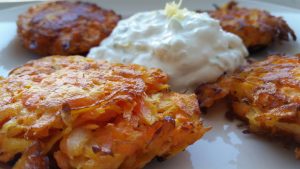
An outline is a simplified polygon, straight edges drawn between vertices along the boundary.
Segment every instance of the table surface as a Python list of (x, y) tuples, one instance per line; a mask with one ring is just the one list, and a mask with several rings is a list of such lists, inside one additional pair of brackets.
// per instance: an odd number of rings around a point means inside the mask
[[(277, 4), (285, 6), (287, 6), (300, 9), (300, 0), (256, 0), (254, 1), (259, 1), (271, 3)], [(0, 0), (0, 10), (9, 8), (13, 7), (30, 3), (33, 3), (31, 2), (20, 2), (21, 0)], [(31, 0), (22, 0), (24, 1), (33, 1)], [(38, 1), (45, 1), (43, 0), (35, 0)]]

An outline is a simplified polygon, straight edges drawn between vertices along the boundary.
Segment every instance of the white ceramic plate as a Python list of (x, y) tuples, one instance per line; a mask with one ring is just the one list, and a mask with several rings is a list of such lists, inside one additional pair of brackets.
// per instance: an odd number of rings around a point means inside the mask
[[(292, 149), (288, 149), (278, 143), (252, 135), (247, 135), (242, 133), (242, 129), (237, 127), (239, 121), (230, 122), (224, 118), (224, 113), (226, 109), (225, 105), (220, 104), (212, 109), (209, 114), (203, 116), (205, 124), (214, 128), (200, 140), (193, 145), (187, 148), (187, 150), (164, 162), (158, 162), (154, 161), (147, 166), (146, 169), (239, 169), (263, 169), (267, 168), (278, 169), (293, 169), (300, 168), (300, 161), (296, 160)], [(0, 75), (6, 76), (9, 70), (21, 65), (28, 60), (36, 58), (33, 54), (23, 49), (16, 35), (16, 26), (15, 22), (18, 15), (26, 10), (30, 6), (28, 5), (0, 11)], [(166, 0), (153, 0), (149, 1), (145, 0), (112, 0), (108, 1), (103, 0), (93, 1), (104, 7), (113, 9), (117, 12), (125, 16), (131, 15), (136, 12), (163, 8)], [(244, 6), (264, 9), (270, 11), (273, 15), (282, 16), (295, 31), (300, 39), (300, 26), (299, 22), (300, 14), (300, 10), (254, 1), (241, 1), (240, 5)], [(264, 56), (269, 52), (292, 53), (300, 52), (300, 44), (298, 40), (297, 42), (291, 42), (274, 45), (267, 50), (256, 55), (256, 57)], [(206, 1), (202, 0), (185, 0), (183, 5), (189, 9), (211, 9), (213, 3), (220, 4), (226, 2), (223, 0)]]

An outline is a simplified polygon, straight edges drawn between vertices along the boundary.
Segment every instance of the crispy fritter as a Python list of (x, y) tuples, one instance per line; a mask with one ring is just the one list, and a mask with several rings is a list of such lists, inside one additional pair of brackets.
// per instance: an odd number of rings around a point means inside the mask
[(292, 139), (294, 143), (300, 143), (300, 115), (299, 117), (300, 109), (300, 54), (293, 56), (279, 56), (277, 55), (269, 56), (266, 60), (257, 62), (242, 68), (237, 72), (232, 75), (226, 75), (220, 78), (216, 83), (210, 84), (205, 84), (199, 87), (196, 92), (198, 96), (200, 107), (209, 107), (219, 100), (226, 97), (229, 101), (234, 114), (241, 119), (249, 123), (249, 130), (254, 133), (271, 136), (282, 137)]
[[(141, 168), (152, 159), (157, 156), (166, 158), (176, 154), (197, 140), (207, 131), (200, 120), (200, 112), (195, 94), (180, 94), (168, 91), (167, 76), (158, 69), (147, 69), (143, 66), (135, 65), (110, 64), (104, 61), (97, 61), (79, 56), (52, 56), (30, 62), (12, 71), (8, 78), (0, 79), (0, 114), (0, 151), (0, 162), (7, 162), (19, 153), (24, 153), (17, 165), (28, 164), (35, 165), (29, 156), (33, 153), (38, 155), (36, 166), (43, 165), (46, 161), (41, 161), (45, 155), (54, 156), (59, 167), (63, 169), (81, 168), (88, 169), (112, 169), (116, 168), (127, 169)], [(38, 143), (41, 148), (29, 148)]]
[(24, 47), (37, 53), (44, 56), (49, 55), (63, 55), (82, 54), (86, 54), (91, 47), (98, 46), (101, 41), (109, 35), (120, 19), (120, 16), (113, 11), (104, 9), (94, 4), (83, 2), (56, 1), (36, 5), (28, 9), (28, 11), (19, 16), (17, 23), (18, 29), (18, 34), (22, 42)]
[(267, 46), (273, 42), (273, 41), (280, 40), (288, 41), (291, 38), (296, 41), (296, 36), (294, 32), (282, 18), (273, 16), (269, 12), (257, 9), (251, 9), (239, 7), (236, 2), (232, 1), (220, 7), (215, 10), (208, 13), (214, 18), (220, 20), (221, 25), (224, 30), (235, 34), (239, 36), (243, 41), (246, 47), (251, 51), (255, 51), (263, 48)]

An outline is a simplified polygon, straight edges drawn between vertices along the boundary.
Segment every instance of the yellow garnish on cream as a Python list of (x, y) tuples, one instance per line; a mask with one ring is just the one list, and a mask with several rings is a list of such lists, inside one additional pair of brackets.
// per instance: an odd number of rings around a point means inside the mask
[(166, 16), (172, 19), (175, 19), (180, 20), (184, 19), (185, 15), (184, 14), (187, 10), (186, 8), (180, 9), (182, 2), (182, 0), (180, 0), (178, 3), (174, 2), (175, 1), (166, 4), (165, 8), (165, 12)]

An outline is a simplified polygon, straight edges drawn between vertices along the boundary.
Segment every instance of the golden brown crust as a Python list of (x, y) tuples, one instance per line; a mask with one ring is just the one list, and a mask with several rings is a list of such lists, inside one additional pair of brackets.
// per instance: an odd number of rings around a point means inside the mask
[(287, 41), (291, 38), (296, 41), (296, 36), (294, 32), (288, 25), (281, 17), (276, 17), (272, 15), (266, 11), (255, 9), (251, 9), (239, 7), (237, 3), (232, 1), (223, 6), (219, 7), (214, 11), (208, 13), (214, 18), (220, 20), (220, 23), (223, 29), (227, 31), (235, 34), (239, 36), (243, 41), (247, 48), (251, 51), (258, 50), (267, 46), (274, 41), (279, 40), (283, 40)]
[(17, 22), (18, 30), (18, 34), (25, 48), (29, 49), (43, 56), (50, 55), (63, 55), (84, 54), (88, 52), (91, 47), (99, 45), (100, 42), (109, 35), (120, 19), (120, 16), (113, 11), (104, 9), (94, 4), (83, 2), (58, 1), (54, 2), (50, 2), (37, 5), (30, 8), (24, 14), (20, 15)]
[(0, 115), (0, 162), (8, 162), (18, 153), (23, 153), (21, 164), (30, 163), (27, 159), (31, 153), (24, 153), (33, 143), (38, 142), (42, 150), (41, 155), (49, 154), (55, 158), (59, 167), (65, 169), (82, 167), (86, 168), (131, 168), (141, 168), (152, 159), (157, 156), (165, 157), (172, 156), (197, 140), (208, 130), (201, 125), (199, 108), (195, 94), (180, 94), (168, 91), (167, 76), (158, 69), (148, 69), (142, 66), (134, 65), (111, 64), (104, 61), (97, 61), (79, 56), (53, 56), (29, 62), (23, 66), (12, 71), (8, 78), (0, 79)]
[(300, 86), (300, 79), (296, 76), (298, 76), (300, 61), (298, 56), (282, 56), (274, 55), (268, 57), (266, 60), (257, 62), (243, 68), (231, 75), (226, 75), (221, 78), (215, 84), (205, 84), (199, 87), (196, 91), (201, 107), (211, 107), (215, 101), (229, 96), (235, 102), (241, 102), (258, 108), (262, 113), (266, 114), (270, 113), (277, 116), (280, 121), (300, 122), (300, 117), (297, 116), (297, 108), (300, 103), (300, 99), (296, 96)]
[(268, 57), (266, 60), (260, 61), (244, 67), (232, 75), (226, 75), (213, 84), (206, 84), (199, 87), (196, 92), (201, 107), (209, 107), (219, 100), (226, 97), (230, 104), (235, 115), (249, 123), (249, 130), (252, 132), (265, 135), (278, 136), (282, 136), (293, 139), (294, 142), (300, 143), (300, 118), (299, 114), (300, 106), (300, 80), (299, 76), (300, 70), (300, 59), (299, 55), (291, 56), (284, 56), (274, 55)]

